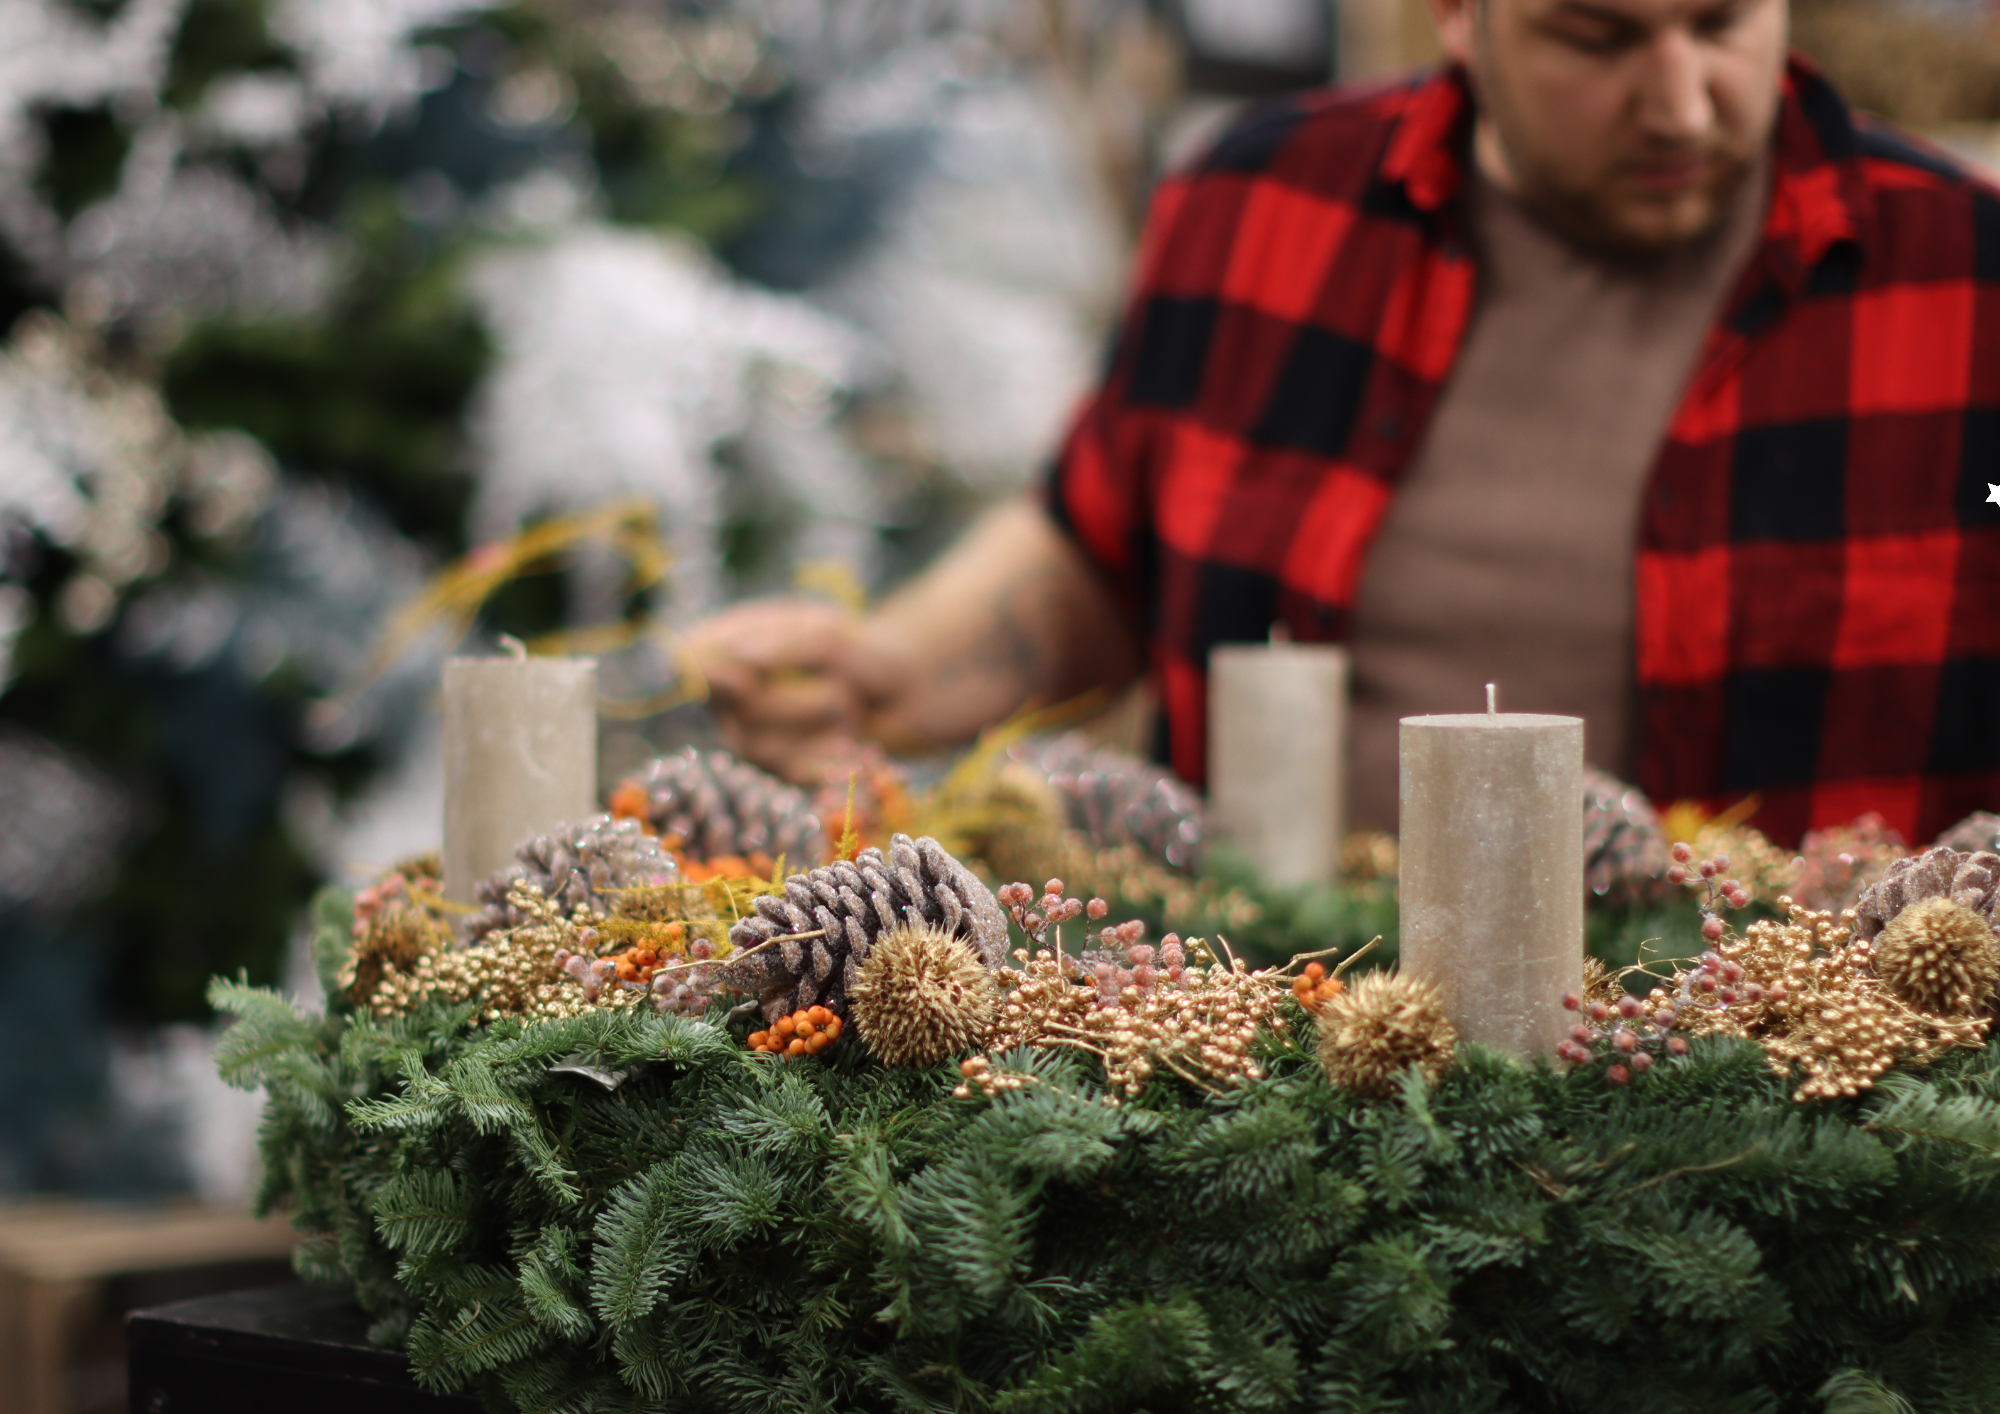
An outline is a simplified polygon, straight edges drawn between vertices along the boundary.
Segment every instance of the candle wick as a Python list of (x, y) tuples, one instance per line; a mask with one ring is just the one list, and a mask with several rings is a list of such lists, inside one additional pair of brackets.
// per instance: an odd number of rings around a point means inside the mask
[(515, 636), (507, 634), (501, 634), (498, 639), (499, 646), (514, 660), (523, 661), (528, 657), (528, 651), (524, 642)]
[(1497, 684), (1488, 682), (1486, 689), (1487, 712), (1489, 716), (1497, 715)]

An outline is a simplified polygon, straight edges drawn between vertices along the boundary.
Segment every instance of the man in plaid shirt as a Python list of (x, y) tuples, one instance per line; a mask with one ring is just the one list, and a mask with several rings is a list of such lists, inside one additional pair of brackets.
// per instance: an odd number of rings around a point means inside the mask
[(741, 607), (713, 622), (695, 645), (740, 748), (800, 775), (858, 729), (904, 741), (957, 741), (1020, 706), (1152, 673), (1166, 759), (1191, 781), (1204, 778), (1206, 656), (1215, 642), (1291, 638), (1351, 642), (1357, 667), (1357, 791), (1376, 781), (1375, 825), (1395, 763), (1383, 725), (1405, 710), (1475, 710), (1463, 684), (1498, 672), (1514, 709), (1582, 711), (1595, 763), (1630, 773), (1656, 800), (1761, 801), (1755, 821), (1781, 842), (1874, 809), (1915, 842), (2000, 798), (2000, 194), (1846, 107), (1825, 81), (1785, 52), (1784, 0), (1433, 0), (1448, 67), (1392, 89), (1309, 95), (1254, 114), (1158, 192), (1115, 357), (1068, 439), (1043, 502), (1005, 507), (863, 626), (788, 600)]

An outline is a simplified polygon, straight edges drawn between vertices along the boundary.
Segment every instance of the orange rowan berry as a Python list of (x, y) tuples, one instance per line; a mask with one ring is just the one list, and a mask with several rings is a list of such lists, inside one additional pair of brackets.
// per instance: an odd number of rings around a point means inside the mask
[(841, 1033), (843, 1026), (842, 1020), (839, 1016), (835, 1015), (830, 1017), (825, 1026), (825, 1032), (829, 1037), (837, 1039)]
[(789, 1057), (796, 1057), (807, 1053), (806, 1041), (794, 1038), (785, 1046), (785, 1054)]
[(813, 1054), (817, 1054), (825, 1050), (832, 1044), (833, 1038), (822, 1032), (811, 1037), (807, 1044), (807, 1050)]
[(777, 1021), (772, 1029), (775, 1037), (780, 1038), (790, 1038), (795, 1031), (797, 1023), (795, 1016), (784, 1016)]

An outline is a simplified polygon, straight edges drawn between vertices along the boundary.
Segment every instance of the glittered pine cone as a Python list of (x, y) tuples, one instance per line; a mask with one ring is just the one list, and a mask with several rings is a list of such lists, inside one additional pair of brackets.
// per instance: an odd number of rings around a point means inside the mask
[(1971, 910), (1991, 928), (1996, 924), (1996, 906), (2000, 906), (2000, 853), (1987, 852), (1965, 853), (1939, 845), (1919, 855), (1899, 859), (1890, 865), (1879, 881), (1863, 892), (1855, 906), (1854, 936), (1861, 941), (1873, 941), (1905, 909), (1927, 898), (1947, 898)]
[(2000, 852), (2000, 815), (1982, 811), (1970, 815), (1939, 836), (1935, 844), (1965, 853)]
[(1135, 844), (1169, 867), (1185, 871), (1197, 868), (1210, 836), (1201, 793), (1163, 768), (1112, 748), (1096, 746), (1080, 732), (1049, 740), (1027, 743), (1014, 749), (1014, 757), (1044, 772), (1064, 807), (1070, 827), (1083, 832), (1097, 849)]
[(1362, 975), (1344, 992), (1324, 1003), (1319, 1014), (1319, 1058), (1332, 1084), (1373, 1099), (1393, 1096), (1403, 1073), (1414, 1064), (1433, 1086), (1443, 1078), (1453, 1059), (1458, 1035), (1434, 987), (1401, 974), (1377, 971)]
[(1890, 991), (1919, 1010), (1938, 1015), (1963, 1016), (1986, 1010), (2000, 984), (2000, 939), (1984, 917), (1949, 897), (1931, 896), (1907, 905), (1884, 927), (1874, 945), (1873, 965), (1876, 975)]
[(1663, 896), (1669, 887), (1664, 883), (1668, 847), (1655, 809), (1644, 793), (1604, 772), (1588, 767), (1585, 772), (1584, 827), (1585, 883), (1593, 895), (1614, 902), (1648, 901)]
[(872, 1054), (886, 1066), (923, 1068), (981, 1047), (998, 1005), (994, 971), (963, 939), (942, 928), (926, 923), (895, 928), (882, 933), (869, 951), (848, 996), (852, 1019)]
[(842, 860), (787, 878), (783, 895), (766, 895), (754, 900), (755, 914), (734, 925), (729, 939), (737, 950), (762, 949), (728, 965), (730, 984), (757, 993), (764, 1014), (769, 1021), (818, 1003), (846, 1017), (850, 995), (879, 936), (897, 928), (926, 924), (965, 941), (982, 965), (997, 969), (1005, 958), (1007, 919), (988, 888), (930, 837), (915, 840), (897, 833), (886, 853), (871, 846), (851, 861)]
[(670, 883), (677, 877), (677, 864), (635, 820), (600, 815), (576, 824), (559, 825), (549, 833), (532, 836), (516, 848), (517, 863), (474, 885), (475, 901), (482, 907), (466, 923), (466, 938), (475, 944), (496, 930), (519, 926), (528, 920), (508, 905), (507, 895), (517, 881), (533, 884), (567, 916), (586, 904), (599, 913), (610, 913), (616, 890)]
[(647, 822), (655, 832), (691, 859), (705, 861), (725, 856), (746, 857), (758, 853), (804, 865), (822, 858), (827, 852), (821, 824), (806, 793), (723, 750), (700, 752), (690, 747), (677, 754), (653, 760), (633, 783), (644, 796)]

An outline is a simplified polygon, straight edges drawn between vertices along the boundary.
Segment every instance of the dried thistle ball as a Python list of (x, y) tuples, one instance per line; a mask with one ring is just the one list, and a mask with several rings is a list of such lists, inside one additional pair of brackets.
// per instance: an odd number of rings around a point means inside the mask
[(1336, 1086), (1373, 1099), (1393, 1096), (1404, 1072), (1414, 1064), (1432, 1086), (1442, 1079), (1454, 1058), (1457, 1034), (1434, 987), (1399, 973), (1373, 972), (1361, 976), (1346, 992), (1328, 1001), (1319, 1014), (1319, 1059), (1330, 1081)]
[(886, 1066), (924, 1068), (980, 1048), (997, 1008), (997, 989), (993, 973), (965, 941), (943, 928), (922, 922), (893, 929), (877, 939), (849, 993), (850, 1014), (870, 1052)]
[(1875, 944), (1873, 967), (1877, 975), (1890, 991), (1919, 1010), (1939, 1015), (1967, 1015), (1986, 1009), (2000, 983), (2000, 938), (1980, 915), (1948, 897), (1927, 897), (1905, 908), (1884, 928)]

